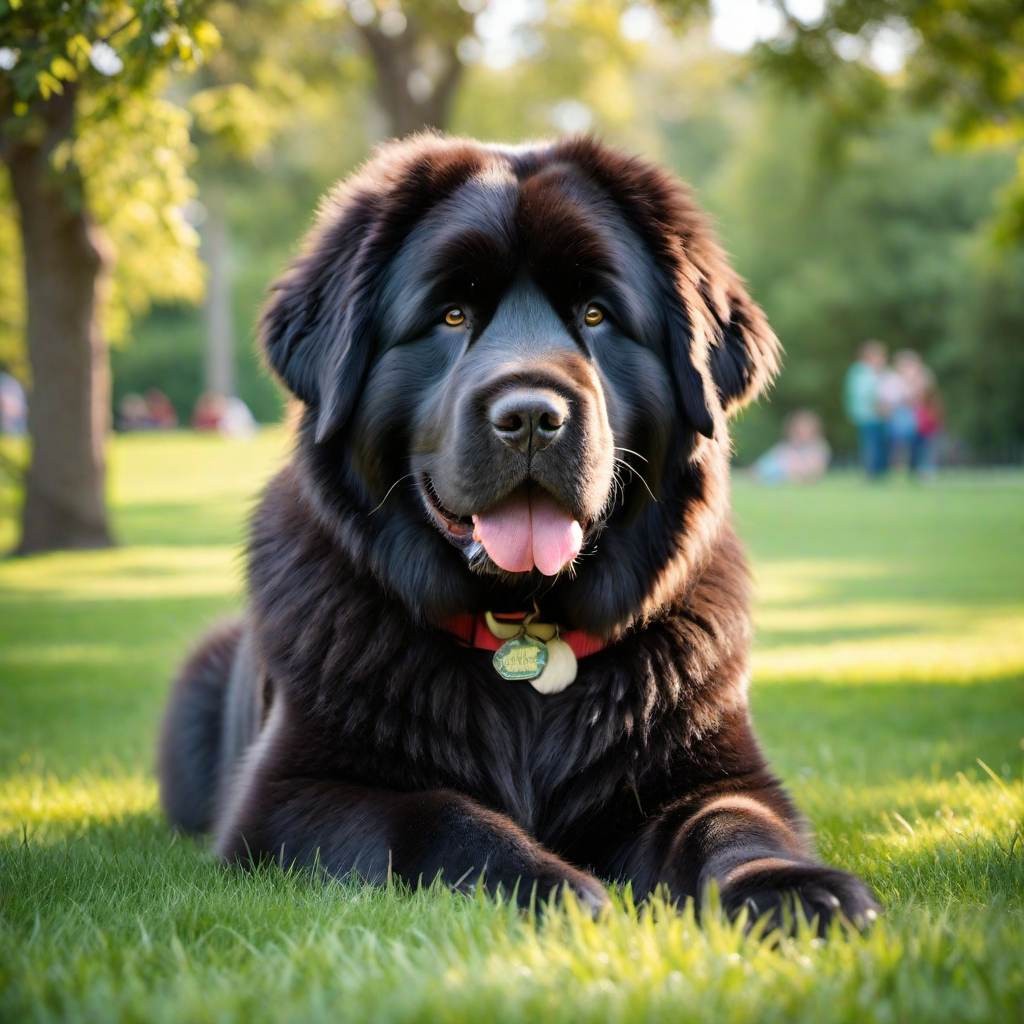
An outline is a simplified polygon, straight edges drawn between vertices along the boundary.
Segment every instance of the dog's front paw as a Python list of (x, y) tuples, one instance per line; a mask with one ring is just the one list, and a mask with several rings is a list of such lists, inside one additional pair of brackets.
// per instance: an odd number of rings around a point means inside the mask
[(592, 875), (575, 868), (553, 855), (549, 855), (538, 864), (534, 877), (523, 876), (520, 881), (517, 891), (518, 900), (521, 906), (528, 907), (535, 897), (537, 905), (548, 902), (553, 896), (556, 900), (561, 899), (566, 891), (571, 891), (581, 906), (587, 909), (596, 917), (598, 913), (609, 901), (608, 893), (602, 883)]
[(728, 916), (733, 920), (746, 908), (748, 928), (767, 914), (767, 931), (778, 929), (792, 934), (796, 928), (798, 909), (806, 920), (814, 924), (819, 935), (824, 935), (835, 918), (863, 930), (877, 918), (880, 908), (868, 886), (853, 874), (821, 865), (775, 860), (752, 861), (733, 870), (721, 886), (721, 903)]

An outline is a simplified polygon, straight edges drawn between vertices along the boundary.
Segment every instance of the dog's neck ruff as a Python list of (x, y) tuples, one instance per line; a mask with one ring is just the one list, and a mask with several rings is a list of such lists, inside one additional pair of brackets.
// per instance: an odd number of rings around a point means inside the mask
[[(488, 612), (481, 614), (469, 614), (458, 616), (445, 623), (445, 629), (468, 646), (495, 652), (494, 664), (496, 673), (508, 679), (526, 679), (541, 693), (558, 693), (576, 679), (577, 659), (602, 651), (606, 645), (601, 639), (579, 630), (561, 631), (557, 625), (537, 622), (535, 616), (527, 613), (495, 614)], [(543, 658), (536, 667), (517, 672), (513, 668), (527, 646), (539, 649)]]

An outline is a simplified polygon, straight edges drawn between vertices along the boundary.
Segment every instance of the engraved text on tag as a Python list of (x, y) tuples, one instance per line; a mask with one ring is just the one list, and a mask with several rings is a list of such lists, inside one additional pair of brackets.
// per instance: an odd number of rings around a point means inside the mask
[(534, 679), (542, 673), (548, 661), (548, 648), (543, 642), (527, 635), (520, 635), (504, 643), (494, 654), (493, 663), (495, 670), (506, 680), (525, 680)]

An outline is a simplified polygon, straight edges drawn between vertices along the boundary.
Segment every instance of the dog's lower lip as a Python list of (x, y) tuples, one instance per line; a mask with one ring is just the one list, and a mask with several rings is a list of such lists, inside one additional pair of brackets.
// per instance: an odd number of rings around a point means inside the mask
[(457, 542), (466, 542), (472, 538), (473, 526), (471, 517), (465, 516), (459, 516), (448, 509), (442, 504), (429, 476), (425, 474), (420, 474), (418, 481), (428, 509), (453, 540)]

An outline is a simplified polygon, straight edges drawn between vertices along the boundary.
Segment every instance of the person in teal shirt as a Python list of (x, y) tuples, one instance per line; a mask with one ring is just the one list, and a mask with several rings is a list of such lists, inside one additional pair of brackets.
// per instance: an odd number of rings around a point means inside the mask
[(888, 359), (886, 346), (878, 340), (869, 340), (862, 345), (857, 360), (848, 370), (844, 383), (844, 404), (848, 417), (857, 429), (862, 464), (869, 478), (874, 479), (883, 476), (888, 470), (888, 444), (884, 411), (879, 402), (879, 384)]

